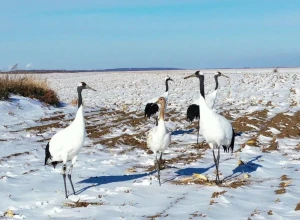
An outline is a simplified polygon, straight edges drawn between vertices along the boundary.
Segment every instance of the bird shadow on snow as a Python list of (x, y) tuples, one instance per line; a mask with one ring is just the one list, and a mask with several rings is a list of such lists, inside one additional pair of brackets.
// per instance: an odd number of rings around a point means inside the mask
[(152, 174), (156, 172), (157, 171), (151, 171), (153, 172), (141, 173), (143, 174), (125, 175), (111, 176), (107, 176), (91, 177), (83, 180), (77, 183), (83, 183), (92, 184), (77, 191), (76, 194), (79, 194), (85, 191), (90, 188), (99, 186), (100, 185), (107, 184), (111, 183), (116, 182), (128, 181), (144, 177)]
[(11, 102), (15, 102), (16, 103), (20, 101), (20, 99), (15, 97), (13, 97), (9, 98), (10, 103)]
[(255, 171), (260, 167), (262, 167), (262, 166), (254, 162), (262, 157), (262, 155), (260, 155), (253, 158), (253, 159), (244, 164), (240, 165), (231, 171), (233, 171), (233, 173), (225, 178), (225, 180), (227, 180), (235, 178), (244, 173), (251, 173)]
[[(233, 172), (232, 174), (224, 178), (224, 180), (227, 180), (235, 178), (244, 173), (250, 173), (256, 171), (259, 167), (263, 167), (260, 165), (253, 162), (263, 157), (260, 155), (253, 158), (253, 159), (244, 164), (239, 166), (232, 170)], [(216, 166), (214, 164), (210, 166), (205, 168), (188, 168), (180, 169), (174, 173), (178, 174), (177, 175), (165, 181), (166, 182), (170, 181), (180, 176), (190, 176), (194, 174), (194, 173), (201, 174), (205, 173), (206, 172), (210, 169)]]
[(171, 135), (179, 135), (192, 133), (194, 130), (195, 129), (191, 129), (187, 130), (177, 130), (172, 132)]
[[(194, 174), (195, 173), (200, 174), (204, 173), (215, 166), (214, 164), (210, 166), (205, 168), (188, 168), (180, 169), (175, 172), (177, 175), (170, 178), (164, 181), (165, 182), (171, 181), (180, 176), (189, 176)], [(174, 168), (176, 167), (171, 167)]]

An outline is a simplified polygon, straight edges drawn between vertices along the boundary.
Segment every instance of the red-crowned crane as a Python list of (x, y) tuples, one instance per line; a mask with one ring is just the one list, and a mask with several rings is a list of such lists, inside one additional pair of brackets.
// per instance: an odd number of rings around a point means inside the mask
[[(161, 185), (160, 176), (160, 163), (162, 160), (162, 155), (163, 153), (170, 144), (171, 142), (171, 134), (166, 127), (164, 119), (164, 114), (165, 110), (166, 100), (164, 97), (160, 97), (157, 101), (156, 104), (160, 104), (160, 112), (159, 116), (158, 125), (154, 127), (148, 132), (147, 139), (147, 145), (150, 150), (155, 154), (156, 164), (156, 166), (158, 174), (159, 185)], [(158, 161), (157, 154), (160, 153), (160, 157)]]
[[(150, 100), (149, 100), (145, 107), (144, 113), (147, 118), (151, 118), (149, 117), (154, 116), (156, 121), (156, 126), (158, 122), (157, 119), (156, 114), (159, 110), (158, 104), (154, 103), (160, 97), (156, 97)], [(174, 82), (170, 77), (166, 77), (165, 80), (166, 90), (162, 97), (164, 97), (166, 101), (165, 108), (166, 109), (168, 102), (169, 88), (168, 81), (172, 81)]]
[[(207, 104), (205, 100), (204, 87), (204, 76), (202, 72), (196, 71), (195, 73), (189, 76), (185, 77), (185, 79), (192, 77), (198, 77), (200, 84), (200, 94), (199, 103), (201, 107), (200, 114), (200, 123), (201, 133), (205, 140), (213, 150), (214, 161), (216, 168), (216, 182), (217, 184), (221, 183), (219, 176), (219, 171), (220, 149), (221, 145), (227, 153), (230, 148), (233, 152), (234, 142), (234, 137), (235, 139), (234, 131), (230, 122), (226, 118), (212, 110)], [(215, 156), (214, 148), (217, 148), (218, 152), (217, 156)]]
[(74, 195), (75, 195), (75, 192), (71, 177), (73, 166), (76, 162), (79, 151), (83, 147), (86, 134), (84, 114), (82, 100), (82, 90), (87, 89), (91, 90), (96, 91), (85, 83), (81, 82), (77, 87), (78, 97), (78, 108), (75, 119), (73, 121), (69, 126), (57, 132), (51, 139), (48, 143), (45, 150), (45, 165), (51, 163), (55, 167), (59, 161), (63, 163), (62, 169), (62, 173), (64, 182), (65, 193), (65, 197), (68, 198), (66, 183), (66, 175), (67, 167), (66, 163), (71, 160), (73, 162), (69, 168), (68, 174), (68, 178), (71, 184)]
[[(218, 77), (222, 76), (227, 78), (229, 77), (225, 75), (218, 71), (219, 72), (216, 72), (214, 76), (215, 82), (216, 83), (215, 90), (207, 95), (206, 94), (205, 100), (209, 108), (213, 109), (215, 102), (219, 84), (218, 79)], [(190, 123), (191, 122), (195, 119), (199, 119), (200, 115), (199, 110), (199, 98), (195, 100), (194, 100), (193, 104), (190, 105), (187, 110), (187, 119)], [(197, 143), (198, 145), (199, 131), (199, 126), (198, 127), (197, 139)], [(197, 124), (199, 125), (199, 123)]]

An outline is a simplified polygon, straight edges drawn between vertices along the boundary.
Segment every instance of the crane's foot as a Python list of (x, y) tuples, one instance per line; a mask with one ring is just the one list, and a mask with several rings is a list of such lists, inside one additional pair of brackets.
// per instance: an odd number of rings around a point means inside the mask
[(223, 180), (220, 180), (219, 176), (217, 174), (216, 176), (216, 180), (215, 181), (216, 185), (221, 185), (223, 182)]
[(216, 185), (220, 185), (224, 182), (221, 180), (217, 180), (215, 181)]

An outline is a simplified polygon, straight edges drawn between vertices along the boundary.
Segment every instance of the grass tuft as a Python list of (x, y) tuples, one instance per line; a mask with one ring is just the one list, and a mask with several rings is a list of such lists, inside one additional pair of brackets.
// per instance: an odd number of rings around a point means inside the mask
[(0, 75), (0, 100), (8, 100), (11, 93), (22, 96), (40, 100), (40, 101), (50, 105), (59, 106), (59, 99), (55, 91), (50, 88), (46, 80), (37, 80), (34, 76), (30, 75), (12, 74), (6, 74), (4, 75)]

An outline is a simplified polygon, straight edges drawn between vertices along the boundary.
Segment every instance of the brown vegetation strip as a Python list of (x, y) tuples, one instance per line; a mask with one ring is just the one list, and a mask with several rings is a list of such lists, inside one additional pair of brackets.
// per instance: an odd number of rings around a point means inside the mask
[(26, 152), (20, 153), (15, 153), (4, 157), (0, 158), (0, 162), (4, 161), (5, 160), (10, 158), (19, 156), (24, 155), (30, 155), (31, 153), (27, 151)]
[[(214, 180), (209, 180), (197, 179), (193, 180), (189, 178), (188, 179), (178, 180), (174, 180), (170, 182), (176, 185), (189, 185), (192, 183), (198, 185), (212, 186), (216, 186), (217, 185)], [(245, 186), (250, 184), (250, 180), (242, 180), (238, 179), (234, 181), (227, 184), (228, 183), (218, 185), (219, 187), (228, 188), (238, 188), (242, 186)]]
[(270, 131), (266, 131), (271, 127), (275, 128), (280, 131), (280, 133), (276, 136), (279, 138), (284, 138), (288, 137), (288, 138), (300, 136), (300, 110), (293, 115), (289, 115), (282, 113), (277, 114), (277, 115), (267, 122), (267, 123), (264, 129), (260, 132), (262, 135), (272, 137), (273, 135)]
[(233, 128), (237, 131), (245, 132), (247, 131), (251, 131), (255, 130), (255, 128), (248, 125), (252, 125), (259, 128), (263, 126), (265, 124), (267, 117), (268, 110), (264, 109), (266, 110), (256, 111), (238, 118), (232, 122), (232, 124)]
[(43, 118), (38, 121), (44, 122), (49, 121), (60, 120), (64, 118), (65, 117), (64, 113), (63, 115), (58, 115), (51, 117), (47, 118)]
[[(285, 138), (300, 137), (300, 111), (299, 111), (292, 115), (290, 115), (283, 113), (279, 113), (272, 118), (268, 120), (266, 119), (267, 113), (267, 109), (262, 111), (258, 111), (253, 113), (250, 119), (248, 118), (251, 114), (244, 116), (237, 119), (232, 123), (234, 128), (238, 131), (246, 132), (255, 130), (250, 126), (248, 124), (252, 125), (258, 128), (256, 135), (249, 139), (246, 143), (241, 145), (241, 147), (245, 147), (245, 145), (252, 146), (259, 146), (260, 144), (257, 138), (261, 135), (273, 138), (270, 142), (267, 147), (262, 150), (264, 152), (268, 152), (278, 150), (278, 143), (277, 138)], [(275, 134), (270, 131), (270, 128), (275, 128), (281, 133)], [(255, 116), (254, 119), (252, 116)]]
[(104, 204), (103, 202), (89, 202), (81, 201), (83, 202), (78, 201), (74, 203), (65, 203), (64, 205), (68, 207), (75, 208), (82, 207), (86, 207), (90, 205), (95, 206), (105, 205)]
[(38, 171), (40, 170), (38, 169), (33, 169), (35, 170), (30, 170), (26, 172), (23, 173), (23, 175), (31, 173)]
[(57, 122), (53, 123), (44, 125), (35, 126), (31, 127), (25, 129), (25, 131), (30, 131), (35, 130), (39, 132), (40, 133), (47, 131), (50, 128), (63, 128), (66, 126), (63, 126), (59, 123), (61, 122)]
[(186, 153), (179, 155), (170, 159), (166, 159), (166, 164), (176, 164), (181, 163), (185, 165), (195, 162), (203, 158), (204, 154), (202, 153), (192, 153), (194, 152), (188, 153), (186, 151)]

